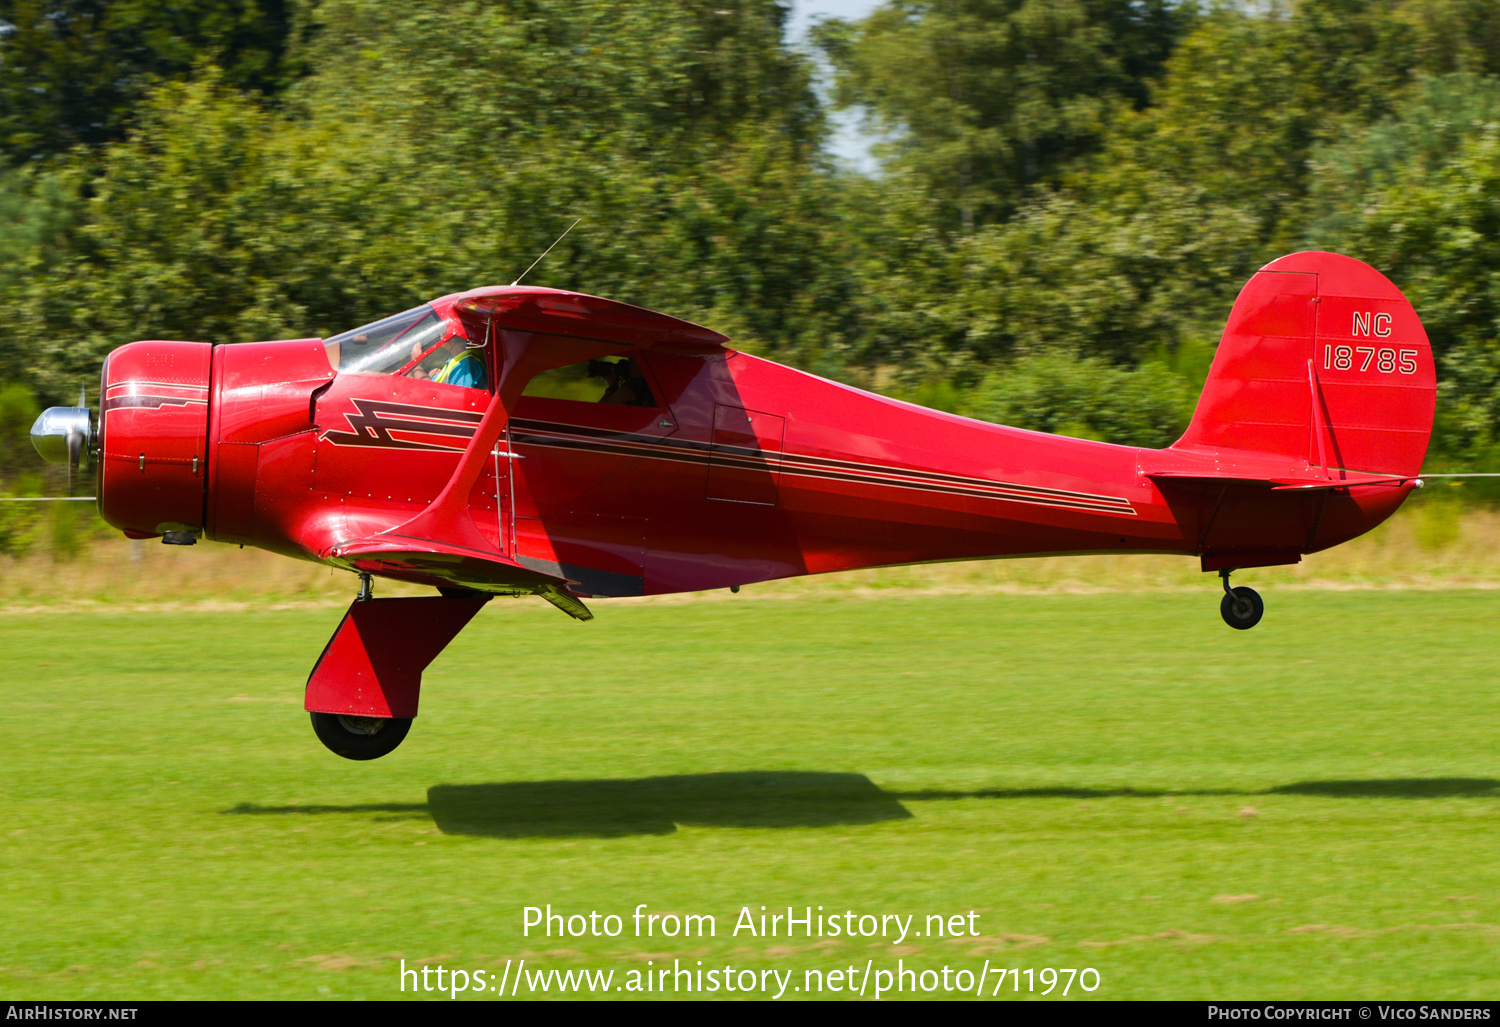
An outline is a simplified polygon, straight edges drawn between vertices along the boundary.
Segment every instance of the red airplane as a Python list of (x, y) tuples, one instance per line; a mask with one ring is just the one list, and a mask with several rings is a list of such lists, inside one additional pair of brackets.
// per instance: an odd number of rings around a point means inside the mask
[[(492, 596), (538, 595), (579, 620), (591, 619), (585, 599), (716, 589), (805, 574), (926, 561), (1117, 552), (1191, 554), (1223, 579), (1222, 617), (1232, 628), (1251, 628), (1264, 612), (1256, 592), (1229, 584), (1231, 570), (1287, 564), (1365, 533), (1393, 513), (1419, 481), (1435, 409), (1435, 365), (1423, 326), (1398, 288), (1367, 264), (1335, 254), (1305, 251), (1276, 260), (1254, 275), (1235, 302), (1197, 409), (1183, 438), (1159, 451), (1001, 427), (885, 398), (730, 349), (724, 335), (669, 316), (595, 296), (538, 287), (491, 287), (450, 295), (335, 337), (227, 345), (143, 340), (115, 349), (104, 362), (97, 434), (88, 408), (51, 408), (32, 429), (41, 452), (76, 464), (95, 453), (100, 514), (129, 537), (192, 545), (200, 536), (332, 565), (359, 574), (360, 591), (312, 671), (304, 699), (319, 739), (348, 759), (379, 758), (400, 744), (417, 712), (421, 672)], [(373, 599), (373, 576), (436, 587), (433, 597)]]

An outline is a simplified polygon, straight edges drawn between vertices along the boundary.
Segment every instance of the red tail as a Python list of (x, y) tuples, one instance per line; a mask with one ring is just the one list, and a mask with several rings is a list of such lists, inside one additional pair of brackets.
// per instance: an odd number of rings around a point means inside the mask
[(1336, 478), (1351, 474), (1417, 475), (1430, 439), (1435, 402), (1435, 369), (1428, 338), (1411, 304), (1383, 274), (1353, 258), (1316, 251), (1291, 254), (1267, 265), (1244, 286), (1233, 307), (1193, 420), (1173, 450), (1284, 457), (1288, 471), (1317, 469), (1319, 475)]

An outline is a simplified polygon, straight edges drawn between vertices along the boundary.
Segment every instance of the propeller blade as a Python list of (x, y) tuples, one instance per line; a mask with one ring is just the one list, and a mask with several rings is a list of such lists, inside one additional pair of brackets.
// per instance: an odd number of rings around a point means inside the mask
[(66, 437), (68, 461), (68, 484), (70, 494), (73, 488), (86, 438), (84, 434), (76, 430), (70, 430)]

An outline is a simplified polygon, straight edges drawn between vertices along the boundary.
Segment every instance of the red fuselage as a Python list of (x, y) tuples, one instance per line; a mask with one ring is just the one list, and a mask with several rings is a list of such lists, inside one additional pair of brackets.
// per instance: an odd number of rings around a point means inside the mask
[[(570, 582), (580, 595), (602, 597), (702, 590), (797, 575), (901, 563), (1070, 553), (1145, 552), (1203, 555), (1205, 568), (1284, 563), (1359, 535), (1391, 514), (1412, 487), (1405, 482), (1297, 492), (1250, 481), (1151, 478), (1161, 468), (1212, 473), (1221, 462), (1211, 453), (1147, 450), (1030, 432), (966, 419), (878, 396), (723, 347), (713, 333), (662, 341), (547, 322), (544, 331), (497, 328), (473, 309), (473, 296), (496, 300), (548, 291), (502, 288), (437, 300), (432, 309), (487, 344), (479, 350), (500, 393), (391, 374), (339, 373), (321, 339), (240, 344), (141, 342), (114, 351), (105, 368), (100, 504), (107, 520), (139, 538), (182, 527), (221, 540), (439, 586), (453, 582), (426, 569), (339, 559), (339, 543), (391, 530), (425, 509), (443, 490), (493, 402), (506, 424), (468, 495), (472, 523), (498, 555)], [(648, 388), (631, 405), (596, 401), (605, 383), (573, 399), (524, 394), (531, 379), (546, 370), (627, 353)]]

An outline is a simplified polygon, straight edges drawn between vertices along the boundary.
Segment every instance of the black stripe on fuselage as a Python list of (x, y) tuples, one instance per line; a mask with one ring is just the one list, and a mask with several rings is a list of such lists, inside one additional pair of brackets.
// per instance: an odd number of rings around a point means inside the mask
[(512, 421), (512, 445), (529, 445), (703, 464), (713, 464), (818, 479), (919, 490), (1085, 511), (1136, 515), (1127, 499), (939, 473), (774, 452), (739, 446), (715, 446), (708, 443), (517, 419)]
[[(534, 446), (761, 471), (813, 479), (900, 488), (1082, 511), (1136, 515), (1131, 503), (1125, 498), (832, 458), (767, 451), (756, 447), (720, 445), (691, 440), (517, 418), (509, 424), (512, 446)], [(473, 437), (482, 413), (369, 400), (352, 399), (358, 414), (345, 415), (352, 432), (325, 431), (323, 439), (338, 445), (384, 448), (456, 451), (457, 447), (395, 439), (390, 432), (444, 436), (455, 440)]]
[(751, 447), (718, 445), (695, 441), (520, 419), (513, 419), (512, 425), (574, 438), (579, 436), (612, 441), (641, 440), (636, 444), (653, 448), (663, 446), (714, 454), (741, 455), (766, 463), (776, 462), (782, 469), (795, 464), (859, 474), (895, 475), (960, 486), (976, 486), (982, 488), (1012, 488), (1071, 501), (1092, 502), (1117, 506), (1129, 511), (1130, 503), (1125, 498), (1038, 486), (1022, 485), (932, 471), (898, 468), (884, 465), (799, 454), (776, 453)]

